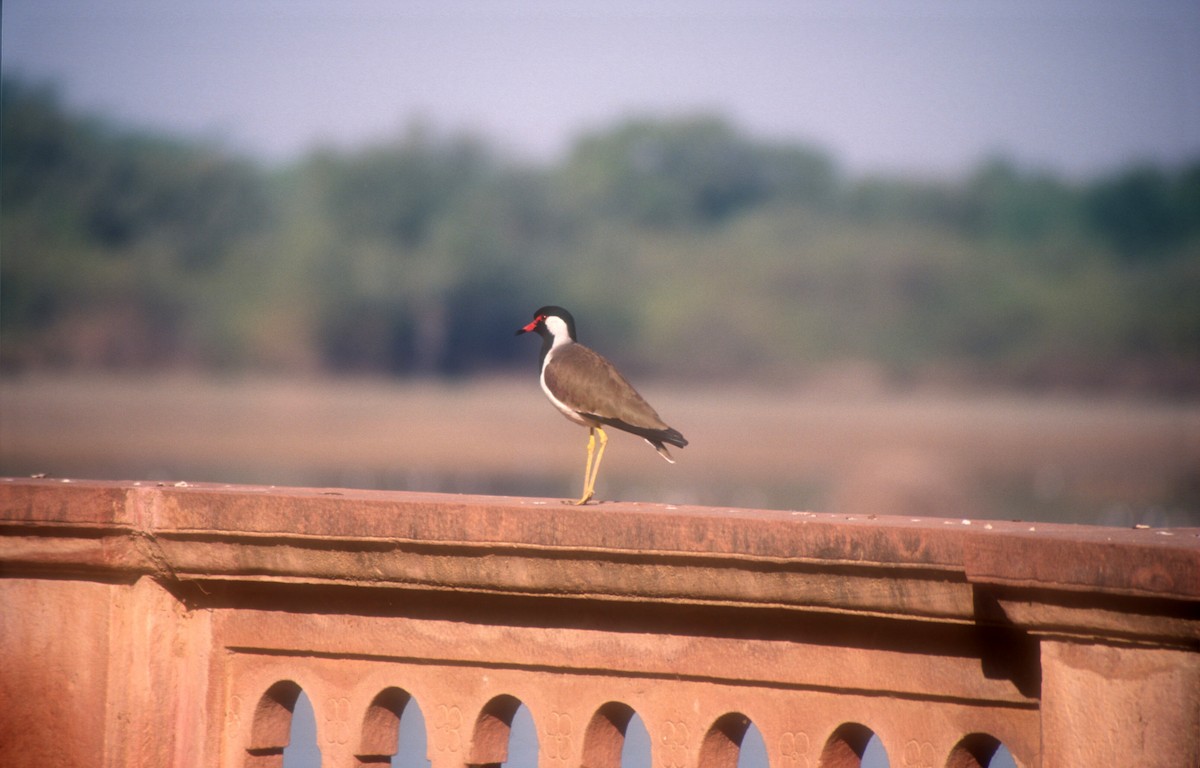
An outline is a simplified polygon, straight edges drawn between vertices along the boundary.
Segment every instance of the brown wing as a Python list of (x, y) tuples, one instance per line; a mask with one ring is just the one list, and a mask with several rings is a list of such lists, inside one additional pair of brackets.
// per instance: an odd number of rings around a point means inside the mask
[(599, 420), (622, 428), (627, 425), (638, 430), (666, 431), (670, 428), (613, 365), (596, 352), (576, 342), (556, 350), (544, 373), (545, 384), (557, 399), (574, 409)]

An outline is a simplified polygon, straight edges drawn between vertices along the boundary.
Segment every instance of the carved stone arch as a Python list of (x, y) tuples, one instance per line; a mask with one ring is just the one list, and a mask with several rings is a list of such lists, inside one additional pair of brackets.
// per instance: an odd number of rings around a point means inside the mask
[(481, 710), (476, 720), (467, 761), (468, 765), (487, 766), (497, 766), (508, 759), (508, 749), (513, 719), (522, 702), (511, 695), (503, 694), (492, 698)]
[(860, 768), (863, 756), (874, 733), (869, 727), (858, 723), (845, 723), (837, 728), (826, 742), (821, 754), (819, 768)]
[(276, 768), (282, 765), (284, 748), (289, 744), (293, 712), (302, 690), (298, 684), (290, 680), (275, 682), (264, 694), (255, 706), (249, 738), (246, 748), (247, 756), (245, 763), (248, 768)]
[(992, 758), (1001, 745), (1000, 741), (991, 735), (984, 733), (971, 733), (958, 742), (952, 750), (946, 763), (946, 768), (987, 768)]
[(701, 746), (699, 768), (736, 768), (743, 740), (751, 724), (750, 718), (736, 711), (724, 715), (717, 719), (705, 735)]
[(635, 712), (631, 707), (620, 702), (612, 701), (600, 707), (591, 719), (584, 733), (582, 764), (583, 768), (620, 768), (626, 732)]
[(413, 698), (408, 692), (396, 687), (388, 687), (375, 696), (364, 714), (361, 735), (357, 755), (363, 760), (385, 761), (397, 752), (401, 718), (405, 708)]

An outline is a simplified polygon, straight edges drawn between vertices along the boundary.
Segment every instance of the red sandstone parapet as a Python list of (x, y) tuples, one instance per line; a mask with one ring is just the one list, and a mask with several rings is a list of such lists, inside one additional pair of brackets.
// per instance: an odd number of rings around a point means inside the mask
[(399, 708), (414, 697), (426, 714), (433, 768), (500, 762), (515, 706), (527, 704), (539, 729), (542, 767), (616, 768), (626, 723), (636, 710), (651, 734), (655, 767), (732, 766), (749, 721), (762, 732), (773, 767), (856, 765), (871, 732), (878, 735), (895, 765), (982, 765), (1001, 741), (1021, 766), (1121, 765), (1188, 766), (1200, 765), (1200, 529), (1130, 530), (987, 521), (900, 518), (613, 503), (580, 508), (549, 500), (332, 490), (18, 480), (0, 480), (0, 643), (6, 662), (0, 686), (0, 749), (5, 765), (107, 765), (278, 765), (292, 706), (302, 688), (313, 699), (325, 765), (361, 765), (393, 753)]

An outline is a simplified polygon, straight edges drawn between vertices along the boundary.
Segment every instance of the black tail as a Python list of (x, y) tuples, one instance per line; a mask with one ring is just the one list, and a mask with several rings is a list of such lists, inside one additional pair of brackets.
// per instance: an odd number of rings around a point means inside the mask
[(672, 428), (658, 429), (634, 426), (619, 419), (613, 419), (597, 418), (604, 424), (625, 431), (643, 438), (659, 448), (666, 442), (680, 448), (687, 446), (688, 442), (678, 430)]
[(688, 442), (678, 430), (672, 429), (658, 431), (658, 439), (665, 443), (669, 443), (680, 448), (688, 446)]

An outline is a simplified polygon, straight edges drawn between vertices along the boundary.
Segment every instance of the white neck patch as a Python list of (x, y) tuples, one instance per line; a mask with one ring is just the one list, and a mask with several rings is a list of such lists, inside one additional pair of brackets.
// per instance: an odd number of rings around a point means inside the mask
[(569, 331), (566, 323), (562, 318), (552, 315), (545, 318), (544, 322), (545, 326), (550, 333), (553, 339), (551, 349), (555, 348), (571, 341)]

